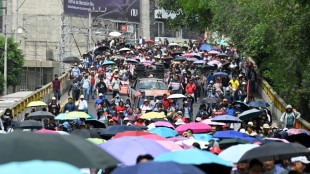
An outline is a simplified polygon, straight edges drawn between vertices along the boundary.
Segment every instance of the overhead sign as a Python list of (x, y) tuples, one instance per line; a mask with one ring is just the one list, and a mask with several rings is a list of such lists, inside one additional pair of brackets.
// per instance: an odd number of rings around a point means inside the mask
[(90, 11), (94, 10), (98, 12), (92, 12), (92, 16), (95, 17), (99, 18), (115, 20), (119, 21), (140, 22), (140, 0), (64, 0), (64, 13), (67, 15), (77, 16), (88, 17)]
[(127, 32), (127, 25), (120, 25), (120, 31), (123, 32)]

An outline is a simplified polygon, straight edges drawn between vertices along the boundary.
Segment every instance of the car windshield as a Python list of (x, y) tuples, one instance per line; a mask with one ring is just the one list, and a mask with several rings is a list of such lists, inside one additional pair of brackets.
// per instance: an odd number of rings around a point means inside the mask
[(167, 90), (167, 87), (165, 83), (161, 81), (139, 81), (138, 84), (138, 89), (145, 89), (160, 90)]

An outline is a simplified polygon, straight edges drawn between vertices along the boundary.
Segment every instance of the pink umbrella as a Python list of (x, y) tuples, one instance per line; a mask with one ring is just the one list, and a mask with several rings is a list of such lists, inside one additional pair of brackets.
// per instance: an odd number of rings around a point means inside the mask
[(154, 123), (156, 127), (166, 127), (170, 128), (175, 129), (173, 125), (169, 122), (162, 121), (158, 121)]
[(207, 124), (210, 125), (219, 126), (223, 126), (227, 124), (219, 122), (214, 122), (210, 121), (213, 119), (204, 119), (206, 120), (202, 120), (201, 123)]
[(280, 141), (284, 143), (291, 143), (285, 139), (275, 138), (264, 138), (267, 140), (271, 140)]
[(209, 51), (208, 54), (220, 54), (220, 52), (216, 51)]
[(148, 135), (143, 135), (139, 137), (141, 137), (152, 140), (156, 140), (157, 141), (158, 140), (163, 141), (167, 140), (167, 139), (163, 137), (156, 134), (150, 134)]
[(192, 53), (186, 53), (181, 56), (186, 57), (194, 57), (196, 55)]
[(167, 140), (175, 142), (186, 140), (188, 139), (188, 138), (181, 136), (177, 136), (175, 137), (167, 138)]
[(183, 148), (177, 144), (171, 141), (166, 141), (158, 140), (160, 141), (155, 141), (160, 144), (164, 147), (171, 151), (183, 150)]
[(207, 63), (210, 65), (219, 64), (220, 62), (216, 60), (214, 60)]
[(181, 134), (188, 130), (189, 129), (193, 130), (193, 133), (201, 133), (210, 132), (211, 130), (211, 126), (208, 125), (203, 123), (197, 123), (191, 122), (193, 123), (189, 123), (178, 126), (175, 130), (176, 131)]
[(308, 131), (307, 131), (303, 129), (298, 129), (292, 128), (294, 129), (290, 129), (286, 132), (290, 135), (294, 135), (299, 134), (304, 132), (308, 134), (309, 136), (310, 134)]
[(150, 65), (154, 62), (151, 61), (146, 61), (141, 63), (145, 65), (145, 66)]
[(46, 134), (58, 134), (59, 136), (59, 133), (55, 131), (44, 129), (40, 129), (42, 130), (35, 131), (35, 133)]

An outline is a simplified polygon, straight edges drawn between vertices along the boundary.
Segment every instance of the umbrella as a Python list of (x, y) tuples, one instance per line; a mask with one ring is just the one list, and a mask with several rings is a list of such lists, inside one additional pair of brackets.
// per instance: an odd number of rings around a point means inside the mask
[(220, 62), (216, 60), (214, 60), (207, 63), (210, 65), (219, 64)]
[(43, 129), (35, 131), (35, 133), (48, 134), (58, 134), (59, 136), (59, 133), (58, 132), (46, 129)]
[(202, 45), (200, 48), (200, 50), (211, 50), (213, 48), (209, 45), (205, 44), (206, 45)]
[(291, 157), (302, 156), (307, 156), (310, 152), (306, 147), (300, 144), (296, 143), (290, 143), (274, 142), (270, 142), (259, 147), (251, 149), (244, 154), (239, 161), (240, 162), (244, 162), (249, 161), (253, 159), (257, 159), (263, 162), (264, 161), (276, 161), (284, 159), (290, 159)]
[(221, 53), (217, 51), (209, 51), (208, 54), (216, 54), (216, 55)]
[(204, 119), (206, 120), (202, 120), (201, 123), (208, 124), (209, 125), (220, 126), (224, 126), (227, 124), (219, 122), (214, 122), (210, 121), (213, 119)]
[(194, 62), (199, 61), (197, 58), (187, 58), (187, 61)]
[(207, 62), (203, 60), (198, 60), (192, 63), (195, 64), (205, 64)]
[(245, 144), (249, 142), (248, 140), (244, 140), (236, 138), (231, 138), (233, 139), (224, 139), (220, 141), (219, 140), (219, 145), (221, 149), (225, 149), (231, 146), (239, 144)]
[(215, 122), (230, 123), (237, 123), (242, 122), (239, 118), (234, 116), (228, 115), (223, 115), (221, 116), (217, 116), (215, 117), (210, 121)]
[(194, 139), (189, 139), (185, 140), (176, 142), (177, 144), (181, 146), (185, 149), (189, 149), (193, 148), (193, 144), (196, 143), (198, 143), (200, 145), (201, 149), (207, 149), (207, 148), (209, 144), (210, 143), (205, 141)]
[(115, 65), (116, 63), (112, 61), (106, 61), (101, 64), (103, 65)]
[(310, 133), (307, 131), (303, 129), (298, 129), (292, 128), (294, 129), (290, 129), (287, 131), (288, 135), (294, 135), (298, 134), (305, 133), (309, 135), (310, 135)]
[(75, 118), (90, 118), (90, 117), (87, 113), (80, 111), (73, 111), (68, 113), (67, 112), (66, 117)]
[(118, 37), (122, 35), (122, 33), (115, 31), (114, 32), (110, 32), (109, 35), (109, 36), (114, 37)]
[(143, 125), (131, 125), (134, 127), (144, 130), (148, 130), (148, 127)]
[(62, 62), (67, 63), (80, 63), (80, 59), (77, 57), (72, 56), (64, 58)]
[(180, 141), (187, 140), (188, 138), (181, 136), (177, 136), (175, 137), (167, 138), (167, 140), (175, 142)]
[(178, 99), (185, 98), (187, 97), (182, 94), (173, 94), (169, 96), (168, 99)]
[(93, 131), (90, 129), (75, 129), (77, 130), (73, 130), (71, 133), (71, 135), (75, 135), (81, 137), (85, 139), (90, 138), (100, 138), (100, 137), (97, 131)]
[(118, 51), (131, 51), (131, 49), (127, 48), (122, 48)]
[(265, 108), (270, 106), (267, 102), (261, 101), (253, 101), (248, 104), (250, 107), (258, 107), (256, 108), (260, 107), (264, 107)]
[(100, 135), (105, 136), (111, 137), (121, 132), (130, 131), (142, 131), (142, 129), (136, 127), (130, 126), (118, 125), (114, 125), (116, 126), (110, 126), (105, 129), (102, 131), (101, 131)]
[(129, 45), (134, 46), (137, 44), (132, 42), (128, 42), (124, 44), (126, 45), (125, 46)]
[(186, 61), (187, 59), (183, 57), (180, 57), (173, 60), (174, 61)]
[(22, 122), (17, 124), (16, 127), (16, 128), (29, 129), (41, 129), (43, 127), (42, 123), (38, 122), (39, 121), (30, 120), (26, 120)]
[(290, 142), (294, 142), (299, 143), (305, 146), (306, 147), (310, 147), (310, 136), (304, 133), (300, 133), (300, 134), (291, 135), (286, 138), (286, 140), (288, 140)]
[(146, 40), (145, 43), (148, 44), (153, 44), (156, 43), (152, 40)]
[(86, 119), (85, 122), (86, 123), (93, 126), (93, 128), (106, 128), (106, 126), (102, 121), (95, 119)]
[(211, 126), (208, 125), (203, 123), (196, 123), (193, 122), (185, 124), (178, 126), (175, 130), (180, 134), (181, 134), (185, 132), (189, 129), (190, 129), (194, 132), (192, 133), (201, 133), (210, 132), (211, 130)]
[(210, 170), (205, 171), (205, 172), (210, 173), (214, 173), (214, 171), (217, 171), (217, 173), (229, 173), (231, 168), (234, 166), (230, 163), (220, 158), (216, 155), (212, 153), (205, 151), (200, 150), (193, 148), (195, 149), (190, 149), (184, 150), (165, 153), (160, 155), (153, 160), (156, 162), (165, 162), (169, 161), (176, 162), (182, 164), (189, 164), (198, 165), (207, 164), (210, 166)]
[(0, 169), (1, 173), (14, 174), (27, 174), (31, 173), (32, 174), (43, 174), (41, 173), (48, 174), (56, 174), (54, 173), (61, 174), (69, 174), (67, 173), (74, 174), (82, 174), (78, 168), (72, 165), (63, 162), (55, 161), (51, 161), (31, 160), (33, 161), (19, 162), (11, 162), (6, 164), (0, 165)]
[(87, 138), (87, 140), (93, 143), (98, 145), (102, 143), (106, 142), (106, 140), (99, 138)]
[(178, 44), (176, 43), (169, 43), (169, 46), (178, 46)]
[(236, 138), (243, 139), (251, 137), (245, 133), (243, 133), (231, 130), (227, 130), (229, 131), (219, 131), (214, 133), (213, 137), (216, 138), (222, 138), (220, 139), (229, 138)]
[(63, 131), (56, 131), (58, 134), (63, 135), (71, 135), (67, 132)]
[(139, 118), (146, 119), (162, 118), (165, 118), (166, 117), (163, 113), (153, 112), (149, 112), (144, 114)]
[(170, 60), (175, 59), (171, 56), (164, 56), (163, 59), (166, 60)]
[(76, 120), (77, 118), (66, 117), (66, 113), (62, 113), (58, 115), (53, 119), (58, 120)]
[(140, 163), (134, 166), (123, 167), (119, 167), (114, 170), (111, 174), (147, 174), (159, 174), (157, 173), (164, 174), (203, 174), (205, 173), (198, 168), (192, 165), (178, 164), (180, 163), (170, 162), (148, 162), (146, 163)]
[(27, 118), (36, 119), (36, 118), (38, 119), (47, 118), (51, 119), (55, 117), (54, 116), (52, 113), (44, 111), (35, 111), (37, 112), (33, 112), (28, 115)]
[(224, 72), (218, 72), (214, 73), (214, 76), (228, 76), (228, 74)]
[(45, 102), (41, 101), (32, 101), (34, 102), (30, 102), (26, 107), (30, 107), (43, 106), (47, 106), (47, 104)]
[(205, 65), (205, 66), (201, 68), (204, 70), (214, 70), (215, 68), (215, 66), (213, 65)]
[(154, 133), (147, 135), (142, 135), (141, 137), (152, 140), (167, 140), (167, 139), (163, 137), (156, 134), (152, 134)]
[(156, 128), (150, 129), (149, 132), (152, 133), (153, 133), (166, 138), (168, 137), (172, 137), (177, 135), (178, 133), (178, 132), (170, 128), (164, 127), (158, 127)]
[(181, 51), (176, 51), (170, 54), (174, 57), (177, 55), (182, 55), (184, 53)]
[(152, 133), (141, 131), (124, 131), (126, 132), (121, 132), (116, 134), (113, 138), (114, 140), (114, 138), (118, 138), (126, 136), (139, 136), (148, 135), (152, 135)]
[(214, 104), (219, 102), (219, 99), (217, 98), (205, 98), (201, 100), (201, 103), (204, 104)]
[(224, 58), (224, 57), (228, 57), (229, 56), (224, 53), (221, 53), (217, 55), (217, 57)]
[(183, 148), (179, 145), (173, 142), (174, 141), (162, 140), (156, 140), (156, 142), (160, 144), (164, 147), (171, 151), (183, 150)]
[(246, 103), (242, 101), (234, 101), (233, 104), (234, 106), (238, 104), (241, 105), (241, 110), (246, 111), (244, 110), (249, 110), (250, 108), (247, 103)]
[(228, 148), (223, 151), (219, 154), (219, 157), (225, 160), (233, 163), (237, 163), (244, 154), (248, 151), (254, 148), (259, 147), (259, 145), (253, 144), (238, 144), (240, 145), (235, 145)]
[(101, 51), (102, 52), (107, 50), (108, 49), (110, 48), (107, 46), (103, 46), (105, 45), (101, 46), (97, 48), (96, 47), (96, 51)]
[(213, 139), (213, 140), (217, 141), (220, 139), (216, 138), (213, 138), (212, 135), (208, 134), (193, 134), (194, 138), (197, 140), (199, 140), (207, 142)]
[(127, 59), (124, 61), (129, 62), (137, 63), (139, 62), (135, 59)]
[(239, 117), (241, 120), (250, 120), (257, 117), (261, 116), (261, 114), (265, 111), (261, 110), (255, 109), (252, 109), (245, 111), (240, 114)]
[[(113, 139), (112, 139), (104, 143), (99, 145), (102, 149), (106, 151), (119, 160), (122, 164), (127, 165), (132, 165), (136, 164), (136, 160), (139, 155), (144, 155), (149, 154), (155, 157), (163, 153), (168, 152), (170, 151), (158, 143), (152, 140), (147, 139), (140, 137), (125, 137), (127, 136), (119, 138)], [(120, 148), (120, 147), (124, 147), (125, 148)]]
[(0, 136), (0, 140), (2, 149), (0, 153), (6, 158), (0, 158), (0, 164), (7, 163), (13, 161), (27, 161), (36, 159), (43, 160), (60, 161), (68, 163), (73, 165), (79, 168), (104, 168), (114, 166), (120, 162), (97, 146), (85, 140), (75, 136), (66, 136), (47, 134), (38, 134), (26, 132), (15, 132), (10, 134)]
[(154, 123), (156, 127), (166, 127), (170, 128), (175, 129), (173, 125), (169, 122), (163, 121), (159, 121)]

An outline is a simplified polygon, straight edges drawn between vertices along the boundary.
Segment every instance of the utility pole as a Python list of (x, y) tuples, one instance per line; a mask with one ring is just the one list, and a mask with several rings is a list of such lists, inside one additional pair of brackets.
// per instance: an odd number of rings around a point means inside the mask
[(96, 10), (92, 9), (94, 10), (89, 10), (88, 27), (88, 39), (87, 50), (88, 52), (91, 48), (92, 40), (92, 13), (95, 12), (105, 12), (107, 11), (106, 7), (104, 10), (101, 10), (99, 7), (99, 10)]
[(4, 43), (5, 41), (4, 46), (4, 86), (3, 95), (7, 95), (7, 7), (3, 7), (0, 9), (4, 9), (5, 10), (4, 23)]
[(14, 36), (14, 41), (17, 42), (17, 31), (19, 26), (18, 25), (18, 17), (19, 19), (18, 15), (19, 5), (18, 7), (19, 1), (20, 0), (16, 0), (16, 20), (15, 18), (16, 22), (15, 20), (16, 24)]

